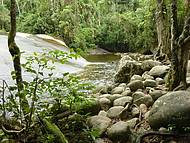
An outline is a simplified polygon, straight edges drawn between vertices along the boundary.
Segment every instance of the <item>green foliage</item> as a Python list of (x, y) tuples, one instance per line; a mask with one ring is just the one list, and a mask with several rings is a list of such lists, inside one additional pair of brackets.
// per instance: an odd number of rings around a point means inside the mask
[(10, 25), (9, 19), (9, 14), (8, 16), (9, 12), (9, 11), (4, 5), (0, 5), (0, 30), (4, 30), (8, 31), (10, 26), (9, 23)]

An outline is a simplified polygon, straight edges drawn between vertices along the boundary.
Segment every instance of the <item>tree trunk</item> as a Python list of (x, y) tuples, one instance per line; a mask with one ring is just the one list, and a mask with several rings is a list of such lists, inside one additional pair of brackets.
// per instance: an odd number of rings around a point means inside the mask
[(176, 0), (172, 0), (172, 6), (171, 23), (172, 21), (171, 28), (171, 51), (172, 55), (171, 60), (171, 69), (170, 73), (171, 77), (170, 81), (170, 85), (169, 89), (172, 90), (179, 86), (180, 85), (182, 85), (184, 89), (187, 88), (186, 77), (188, 60), (189, 58), (190, 40), (190, 20), (189, 13), (190, 12), (186, 13), (185, 21), (184, 25), (183, 30), (180, 36), (178, 38), (178, 33), (177, 28), (178, 30), (177, 21), (177, 2)]
[(169, 23), (168, 19), (166, 6), (165, 1), (166, 0), (157, 0), (157, 5), (156, 22), (157, 28), (158, 44), (158, 51), (157, 55), (160, 56), (163, 54), (169, 55), (167, 56), (170, 57), (170, 39), (169, 41), (170, 37), (169, 32), (170, 32), (169, 27)]
[(11, 53), (13, 61), (14, 68), (16, 76), (16, 83), (18, 88), (18, 92), (20, 100), (20, 105), (24, 114), (24, 115), (28, 114), (29, 109), (29, 105), (26, 98), (25, 97), (21, 92), (23, 90), (22, 75), (20, 60), (20, 51), (18, 47), (15, 42), (16, 30), (16, 2), (15, 0), (11, 0), (10, 14), (11, 18), (11, 29), (8, 36), (8, 42), (9, 52)]

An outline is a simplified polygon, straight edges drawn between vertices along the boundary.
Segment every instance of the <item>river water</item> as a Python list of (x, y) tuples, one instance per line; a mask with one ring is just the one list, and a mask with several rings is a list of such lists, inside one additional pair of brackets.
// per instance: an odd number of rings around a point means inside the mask
[[(95, 54), (91, 55), (86, 55), (75, 60), (76, 59), (70, 59), (69, 63), (62, 65), (64, 64), (57, 63), (55, 64), (56, 68), (53, 73), (57, 76), (59, 76), (64, 72), (68, 72), (73, 73), (80, 76), (81, 80), (89, 81), (95, 84), (97, 84), (100, 82), (108, 82), (113, 81), (113, 75), (115, 74), (116, 68), (117, 63), (120, 58), (120, 56), (108, 53), (98, 53), (98, 55)], [(35, 52), (40, 53), (41, 51), (42, 53), (44, 48), (48, 50), (61, 50), (69, 53), (69, 49), (65, 47), (63, 42), (62, 41), (58, 41), (47, 36), (38, 37), (33, 35), (21, 33), (17, 33), (16, 40), (16, 42), (20, 49), (25, 54), (22, 54), (21, 63), (25, 62), (25, 58)], [(5, 35), (0, 35), (0, 79), (6, 80), (7, 82), (11, 84), (12, 83), (11, 72), (12, 71), (13, 71), (12, 59), (10, 54), (8, 50), (7, 41), (7, 36)], [(24, 72), (23, 71), (23, 76), (25, 80), (30, 80), (31, 76)]]

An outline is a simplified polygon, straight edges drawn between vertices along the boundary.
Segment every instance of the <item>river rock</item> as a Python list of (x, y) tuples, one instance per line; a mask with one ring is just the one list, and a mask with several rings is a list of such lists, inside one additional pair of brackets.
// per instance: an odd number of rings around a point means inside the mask
[(138, 99), (134, 100), (134, 104), (138, 105), (139, 107), (140, 104), (144, 104), (148, 107), (152, 105), (154, 101), (153, 100), (151, 96), (149, 95), (145, 95), (145, 96)]
[(107, 116), (107, 112), (103, 110), (101, 110), (98, 114), (98, 116), (102, 116), (106, 117)]
[(143, 83), (141, 80), (134, 80), (136, 81), (132, 81), (126, 86), (129, 87), (131, 91), (136, 91), (138, 89), (143, 89), (144, 88)]
[(127, 103), (131, 103), (132, 101), (132, 97), (128, 96), (124, 96), (126, 97), (117, 98), (119, 99), (114, 100), (113, 105), (116, 106), (124, 106), (122, 107), (126, 106)]
[(153, 129), (157, 129), (161, 127), (166, 127), (169, 125), (174, 125), (178, 128), (180, 128), (186, 126), (190, 126), (190, 103), (190, 92), (186, 91), (173, 91), (175, 92), (166, 93), (168, 94), (164, 95), (158, 99), (156, 101), (150, 111), (150, 113), (148, 117), (148, 120), (150, 125)]
[(154, 77), (149, 75), (148, 72), (144, 72), (142, 76), (143, 80), (150, 79), (154, 80)]
[(135, 125), (139, 122), (139, 119), (137, 118), (133, 118), (127, 121), (126, 122), (126, 123), (129, 127), (133, 129), (134, 127), (135, 129)]
[(98, 130), (98, 131), (100, 135), (104, 133), (111, 124), (111, 119), (107, 117), (101, 116), (91, 116), (93, 117), (89, 117), (87, 120), (87, 124), (94, 129)]
[(144, 104), (140, 104), (139, 108), (142, 114), (145, 114), (148, 110), (147, 106)]
[(162, 66), (156, 66), (152, 68), (149, 72), (150, 75), (154, 77), (164, 77), (168, 71), (169, 71), (170, 67), (165, 65), (160, 65)]
[(141, 76), (139, 75), (134, 75), (132, 76), (130, 81), (139, 80), (143, 81), (141, 80), (143, 80)]
[[(114, 77), (114, 81), (116, 82), (123, 83), (127, 83), (129, 82), (131, 78), (134, 74), (141, 75), (143, 72), (141, 68), (141, 64), (139, 62), (133, 61), (124, 61), (124, 62), (120, 62), (119, 65), (118, 71), (116, 73)], [(122, 59), (120, 60), (122, 61)]]
[(155, 101), (164, 94), (166, 93), (161, 90), (154, 90), (150, 92), (149, 93), (153, 99)]
[(157, 85), (155, 80), (150, 79), (146, 79), (144, 82), (144, 86), (147, 87), (156, 87)]
[(148, 71), (152, 69), (153, 67), (163, 64), (161, 62), (153, 60), (146, 60), (142, 62), (142, 67), (143, 71)]
[(107, 112), (108, 117), (111, 118), (119, 118), (119, 116), (120, 112), (125, 108), (122, 106), (113, 106), (115, 107), (111, 107)]
[(108, 98), (109, 100), (110, 96), (113, 96), (110, 94), (103, 94), (99, 96), (98, 99), (103, 98)]
[(145, 94), (144, 93), (140, 91), (136, 91), (136, 92), (132, 94), (133, 99), (134, 101), (145, 96)]
[(108, 98), (101, 98), (99, 99), (99, 103), (101, 107), (101, 109), (102, 109), (106, 111), (110, 108), (112, 103), (111, 102)]
[(114, 94), (108, 97), (110, 100), (112, 102), (117, 99), (123, 97), (123, 95), (119, 94)]
[(127, 87), (123, 93), (120, 95), (127, 96), (131, 96), (132, 94), (132, 93), (129, 87)]
[(131, 135), (130, 129), (127, 123), (123, 121), (120, 121), (116, 123), (109, 128), (107, 132), (108, 132), (108, 136), (111, 140), (116, 141), (126, 141), (129, 137), (130, 133)]
[(120, 83), (118, 87), (122, 87), (126, 88), (126, 83), (121, 83), (121, 85)]
[(125, 87), (121, 87), (123, 86), (119, 87), (115, 87), (111, 92), (113, 94), (121, 94), (125, 89)]
[(133, 107), (131, 111), (132, 117), (138, 117), (138, 116), (140, 112), (138, 108), (137, 107)]
[(159, 77), (155, 79), (158, 85), (160, 85), (165, 84), (165, 80), (163, 78), (159, 78)]

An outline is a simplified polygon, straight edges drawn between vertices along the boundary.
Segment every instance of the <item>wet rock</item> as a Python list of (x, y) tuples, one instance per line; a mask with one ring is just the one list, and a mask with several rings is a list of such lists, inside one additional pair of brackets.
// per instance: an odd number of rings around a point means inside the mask
[(142, 62), (142, 67), (143, 71), (149, 71), (150, 70), (154, 67), (160, 65), (162, 65), (162, 63), (158, 61), (152, 60), (146, 60)]
[(159, 78), (159, 77), (155, 79), (158, 85), (160, 85), (165, 84), (165, 80), (163, 78)]
[(153, 100), (151, 96), (150, 95), (146, 95), (143, 97), (139, 98), (135, 100), (134, 99), (134, 104), (138, 105), (139, 107), (140, 104), (144, 104), (148, 107), (152, 105), (154, 101)]
[(107, 117), (101, 116), (91, 116), (93, 117), (89, 117), (87, 120), (87, 124), (94, 129), (98, 130), (98, 131), (100, 135), (104, 133), (111, 124), (111, 119)]
[(126, 86), (129, 87), (131, 91), (136, 91), (138, 89), (143, 89), (144, 88), (143, 83), (141, 80), (134, 80), (136, 81), (132, 81)]
[(126, 97), (117, 98), (119, 99), (114, 100), (113, 105), (116, 106), (126, 106), (127, 103), (131, 103), (132, 101), (132, 97), (128, 96), (124, 96)]
[(154, 77), (164, 77), (169, 70), (169, 66), (161, 65), (163, 66), (156, 66), (152, 68), (149, 72), (149, 76), (150, 75)]
[(119, 118), (119, 116), (120, 112), (125, 108), (122, 106), (113, 106), (115, 107), (111, 107), (107, 112), (108, 117), (111, 118)]
[(161, 90), (152, 90), (154, 91), (149, 92), (150, 95), (153, 99), (155, 101), (160, 97), (166, 93)]
[(171, 125), (175, 125), (178, 129), (183, 127), (186, 126), (190, 126), (190, 103), (190, 92), (186, 91), (174, 91), (176, 92), (171, 92), (164, 95), (158, 99), (156, 101), (150, 111), (150, 114), (148, 118), (149, 123), (153, 129), (157, 129), (161, 127), (166, 127), (170, 124)]
[(123, 121), (120, 121), (116, 123), (109, 128), (107, 132), (108, 132), (108, 137), (114, 141), (124, 141), (128, 139), (131, 132), (127, 123)]
[[(123, 83), (127, 83), (129, 82), (131, 78), (134, 74), (141, 75), (143, 72), (141, 68), (141, 64), (139, 62), (133, 61), (123, 61), (121, 58), (121, 61), (120, 61), (118, 70), (114, 78), (115, 82)], [(122, 61), (124, 62), (121, 62)]]
[(147, 87), (156, 87), (157, 85), (155, 80), (150, 79), (146, 79), (144, 82), (144, 86)]
[(123, 86), (119, 87), (115, 87), (111, 92), (113, 94), (121, 94), (125, 89), (125, 87), (121, 87)]
[(143, 80), (141, 76), (139, 75), (134, 75), (132, 76), (130, 81), (139, 80), (143, 81), (141, 80)]
[(99, 103), (101, 107), (101, 109), (102, 109), (106, 111), (110, 108), (112, 103), (111, 102), (108, 98), (101, 98), (99, 99)]
[(103, 110), (101, 110), (98, 114), (98, 116), (102, 116), (106, 117), (107, 116), (107, 112)]

